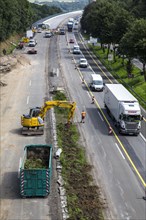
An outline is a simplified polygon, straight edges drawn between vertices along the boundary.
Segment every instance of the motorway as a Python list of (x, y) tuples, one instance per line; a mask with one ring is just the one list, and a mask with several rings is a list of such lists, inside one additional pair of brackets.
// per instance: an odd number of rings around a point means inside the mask
[[(29, 107), (42, 106), (43, 102), (49, 97), (49, 85), (51, 85), (51, 81), (48, 75), (53, 67), (59, 68), (61, 74), (52, 80), (52, 82), (61, 85), (65, 85), (70, 98), (77, 103), (77, 107), (75, 121), (83, 139), (88, 160), (93, 166), (93, 176), (96, 183), (100, 186), (105, 197), (110, 211), (107, 218), (111, 219), (144, 220), (146, 217), (146, 203), (142, 198), (146, 185), (146, 145), (145, 138), (146, 130), (145, 121), (143, 121), (142, 134), (137, 137), (119, 135), (116, 130), (105, 110), (103, 100), (104, 92), (93, 92), (96, 99), (96, 104), (91, 104), (91, 92), (88, 87), (90, 76), (93, 71), (102, 75), (107, 73), (104, 67), (97, 61), (98, 66), (93, 66), (91, 57), (85, 48), (81, 38), (77, 33), (67, 33), (66, 36), (60, 36), (50, 39), (43, 39), (43, 33), (36, 34), (38, 54), (29, 57), (31, 65), (26, 71), (24, 67), (20, 72), (13, 72), (13, 79), (9, 88), (8, 95), (3, 92), (6, 98), (1, 109), (1, 150), (0, 154), (1, 166), (1, 219), (10, 220), (28, 219), (37, 220), (61, 220), (61, 214), (58, 200), (57, 187), (52, 187), (53, 191), (49, 197), (45, 199), (21, 199), (19, 196), (19, 189), (18, 172), (19, 160), (23, 153), (23, 149), (26, 144), (45, 143), (49, 143), (50, 134), (47, 123), (45, 135), (34, 137), (25, 137), (20, 134), (20, 116), (24, 113), (28, 113)], [(83, 52), (91, 65), (86, 69), (74, 68), (77, 63), (82, 55), (77, 55), (73, 56), (72, 51), (73, 45), (68, 44), (69, 39), (75, 37)], [(51, 28), (56, 28), (69, 15), (63, 16), (54, 18), (48, 20)], [(83, 108), (86, 109), (87, 115), (85, 124), (80, 124), (80, 114)], [(109, 123), (113, 128), (115, 133), (111, 136), (108, 135), (108, 127)], [(108, 83), (108, 78), (104, 76), (104, 81)], [(81, 77), (84, 77), (85, 82), (83, 85)], [(55, 185), (55, 172), (54, 177), (52, 185)], [(51, 57), (48, 51), (48, 46), (51, 51)], [(113, 80), (110, 75), (109, 79)]]
[[(72, 51), (72, 44), (66, 48), (66, 43), (64, 38), (62, 36), (60, 45), (62, 53), (63, 64), (63, 72), (66, 73), (65, 77), (67, 86), (73, 100), (77, 101), (77, 112), (76, 123), (78, 124), (80, 120), (80, 113), (84, 107), (87, 113), (86, 123), (83, 125), (79, 125), (79, 128), (84, 137), (86, 145), (87, 155), (90, 161), (90, 163), (94, 165), (94, 178), (101, 181), (98, 181), (103, 184), (103, 188), (109, 196), (109, 203), (113, 209), (115, 216), (112, 217), (115, 219), (146, 219), (146, 206), (145, 202), (142, 198), (145, 194), (144, 192), (146, 184), (146, 132), (145, 121), (142, 122), (142, 132), (138, 137), (132, 136), (125, 136), (119, 135), (111, 120), (105, 110), (103, 100), (104, 93), (100, 92), (91, 93), (88, 86), (90, 82), (90, 75), (93, 71), (90, 67), (83, 70), (79, 68), (75, 69), (75, 64), (78, 64), (79, 59), (81, 56), (77, 55), (73, 56), (72, 52), (68, 56), (68, 50)], [(104, 67), (97, 61), (98, 65), (94, 71), (102, 75), (107, 73)], [(108, 127), (109, 123), (114, 128), (114, 136), (108, 136)], [(80, 39), (76, 38), (83, 52), (88, 60), (91, 60), (91, 57), (87, 56), (85, 49), (79, 41)], [(91, 105), (91, 96), (93, 93), (96, 98), (96, 105)], [(105, 74), (104, 76), (105, 82), (109, 82), (108, 79), (113, 83), (114, 81), (110, 74), (105, 80)], [(74, 37), (73, 33), (68, 33), (67, 38), (67, 43), (69, 39)], [(86, 84), (82, 84), (82, 77), (84, 78)], [(79, 35), (75, 33), (76, 37)]]

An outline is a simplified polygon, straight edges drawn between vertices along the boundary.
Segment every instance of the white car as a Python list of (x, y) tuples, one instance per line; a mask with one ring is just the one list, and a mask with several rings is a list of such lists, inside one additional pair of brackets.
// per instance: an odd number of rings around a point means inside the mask
[(31, 47), (35, 47), (37, 43), (37, 41), (33, 39), (30, 39), (28, 46)]
[(87, 60), (84, 58), (80, 58), (79, 65), (79, 67), (86, 68), (87, 68), (88, 64)]
[(45, 35), (46, 38), (48, 38), (52, 37), (52, 33), (50, 32), (46, 32)]
[(78, 45), (74, 45), (73, 50), (73, 54), (81, 54), (80, 47)]

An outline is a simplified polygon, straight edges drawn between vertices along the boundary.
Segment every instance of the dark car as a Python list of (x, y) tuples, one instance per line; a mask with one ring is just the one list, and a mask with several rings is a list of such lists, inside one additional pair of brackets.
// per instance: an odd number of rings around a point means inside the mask
[(27, 53), (30, 54), (37, 54), (37, 50), (33, 48), (33, 49), (28, 50)]
[(74, 39), (72, 37), (69, 41), (69, 43), (74, 43)]

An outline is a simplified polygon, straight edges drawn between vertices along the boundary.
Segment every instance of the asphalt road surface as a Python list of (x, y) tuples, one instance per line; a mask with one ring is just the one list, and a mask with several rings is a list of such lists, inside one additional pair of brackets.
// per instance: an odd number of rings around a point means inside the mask
[[(146, 177), (145, 173), (146, 163), (146, 143), (143, 135), (139, 135), (138, 137), (130, 136), (124, 136), (117, 134), (116, 128), (115, 128), (105, 110), (103, 100), (104, 92), (96, 92), (92, 93), (96, 98), (96, 105), (91, 104), (91, 97), (88, 88), (89, 79), (92, 72), (90, 66), (86, 69), (75, 69), (75, 63), (77, 66), (79, 59), (84, 54), (72, 56), (72, 46), (70, 43), (66, 49), (66, 39), (62, 37), (60, 46), (62, 53), (62, 61), (63, 71), (65, 74), (66, 83), (70, 92), (72, 99), (77, 102), (76, 120), (83, 135), (86, 144), (87, 156), (92, 164), (94, 165), (94, 178), (101, 183), (105, 192), (108, 197), (108, 202), (114, 214), (112, 219), (146, 219), (146, 204), (142, 197), (146, 194), (144, 193)], [(80, 124), (80, 114), (83, 108), (87, 111), (87, 116), (85, 124)], [(111, 124), (115, 131), (115, 135), (111, 136), (108, 136), (108, 128), (106, 120)], [(69, 39), (74, 37), (74, 33), (68, 33), (67, 42), (69, 42)], [(83, 76), (86, 84), (82, 84), (82, 78)], [(95, 71), (101, 74), (99, 68)], [(71, 52), (67, 53), (69, 49)]]
[[(9, 81), (9, 89), (7, 93), (2, 89), (2, 94), (5, 98), (1, 110), (1, 150), (0, 154), (1, 168), (1, 219), (8, 220), (17, 219), (61, 220), (61, 213), (58, 201), (59, 200), (54, 179), (51, 195), (45, 199), (21, 199), (19, 193), (19, 185), (18, 174), (19, 160), (23, 155), (23, 149), (25, 145), (32, 143), (48, 143), (50, 133), (47, 129), (49, 126), (47, 122), (46, 131), (44, 136), (28, 137), (21, 135), (20, 116), (28, 112), (30, 107), (38, 106), (42, 106), (43, 102), (50, 96), (49, 93), (50, 86), (54, 84), (61, 86), (65, 85), (70, 98), (77, 103), (75, 122), (77, 124), (83, 138), (88, 160), (93, 166), (93, 175), (96, 183), (100, 186), (105, 197), (110, 211), (109, 218), (113, 219), (142, 220), (146, 219), (146, 203), (143, 199), (146, 179), (145, 171), (146, 167), (146, 143), (140, 134), (138, 137), (128, 136), (119, 136), (104, 108), (103, 100), (104, 92), (95, 92), (96, 104), (91, 104), (91, 95), (88, 85), (91, 74), (93, 70), (90, 66), (86, 69), (74, 68), (78, 64), (79, 58), (84, 54), (73, 56), (72, 51), (73, 45), (68, 44), (69, 39), (76, 37), (76, 42), (81, 41), (77, 33), (70, 33), (50, 39), (43, 39), (43, 33), (38, 33), (35, 37), (39, 43), (36, 47), (39, 53), (35, 55), (28, 55), (30, 60), (31, 65), (23, 68), (19, 71), (15, 71)], [(65, 22), (65, 17), (71, 17), (71, 13), (48, 21), (52, 28), (56, 28), (61, 22)], [(59, 68), (59, 76), (50, 80), (48, 75), (53, 68)], [(84, 107), (87, 113), (85, 124), (80, 123), (81, 112)], [(114, 127), (115, 135), (109, 136), (107, 121)], [(102, 74), (99, 66), (95, 71)], [(80, 42), (83, 53), (86, 51)], [(86, 79), (83, 85), (81, 78)], [(51, 51), (51, 56), (48, 52)]]

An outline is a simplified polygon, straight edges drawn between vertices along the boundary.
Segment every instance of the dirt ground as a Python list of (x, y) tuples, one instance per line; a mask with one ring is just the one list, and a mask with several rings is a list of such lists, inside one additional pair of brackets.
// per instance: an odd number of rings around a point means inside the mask
[(20, 53), (20, 54), (11, 55), (0, 57), (0, 96), (0, 101), (4, 101), (3, 98), (7, 96), (5, 95), (8, 95), (11, 89), (11, 88), (15, 86), (15, 82), (17, 81), (13, 80), (17, 78), (19, 73), (23, 68), (23, 72), (25, 71), (27, 72), (29, 67), (31, 64), (30, 62), (24, 55)]

